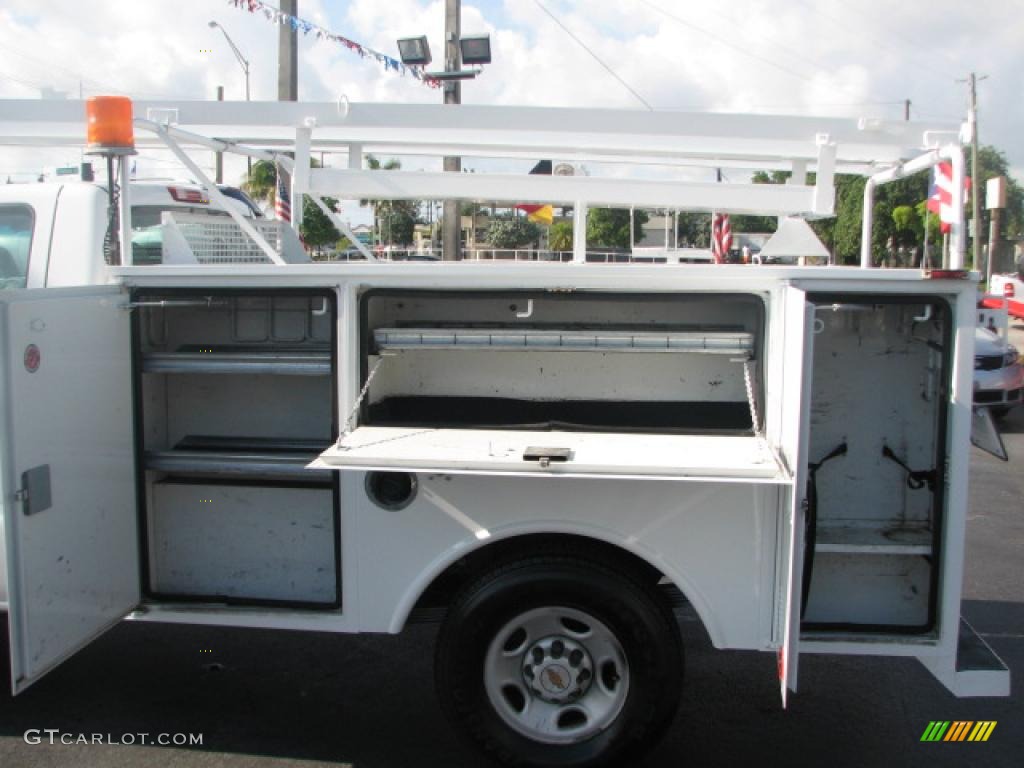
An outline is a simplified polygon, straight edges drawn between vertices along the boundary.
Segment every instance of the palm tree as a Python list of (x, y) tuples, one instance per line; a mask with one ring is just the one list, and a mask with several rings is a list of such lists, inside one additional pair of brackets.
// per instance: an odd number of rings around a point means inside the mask
[[(366, 162), (368, 170), (396, 170), (401, 168), (401, 163), (398, 159), (391, 158), (382, 163), (377, 157), (368, 154), (366, 157)], [(378, 219), (381, 217), (381, 213), (386, 207), (390, 208), (391, 204), (390, 201), (376, 201), (360, 200), (359, 204), (362, 208), (370, 204), (373, 214), (373, 224), (374, 240), (377, 240)], [(390, 217), (386, 220), (390, 221)]]
[(251, 171), (242, 183), (243, 190), (253, 198), (260, 201), (273, 202), (276, 193), (277, 171), (275, 164), (266, 160), (258, 160), (253, 165)]

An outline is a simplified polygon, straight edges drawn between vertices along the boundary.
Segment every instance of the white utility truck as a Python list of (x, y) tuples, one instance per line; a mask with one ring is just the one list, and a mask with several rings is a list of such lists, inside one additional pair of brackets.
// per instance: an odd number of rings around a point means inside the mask
[[(54, 274), (0, 294), (0, 421), (7, 600), (14, 692), (21, 691), (121, 619), (338, 632), (396, 633), (420, 615), (441, 618), (435, 665), (440, 704), (476, 742), (509, 765), (586, 766), (614, 763), (654, 742), (676, 711), (684, 662), (674, 607), (687, 600), (716, 647), (775, 653), (783, 701), (796, 687), (801, 653), (888, 655), (917, 659), (956, 695), (1008, 695), (1010, 672), (960, 617), (971, 425), (992, 430), (985, 410), (971, 416), (976, 276), (963, 270), (963, 221), (953, 224), (949, 270), (869, 269), (874, 187), (949, 159), (959, 179), (964, 168), (957, 127), (852, 120), (463, 106), (277, 103), (137, 102), (126, 129), (90, 112), (90, 150), (107, 156), (118, 205), (108, 265), (93, 238), (47, 243), (51, 220), (30, 201), (0, 203), (1, 221), (30, 221), (29, 276), (70, 255), (89, 266), (82, 286), (53, 288)], [(272, 160), (292, 171), (293, 212), (303, 197), (484, 200), (573, 206), (574, 263), (374, 263), (304, 264), (293, 230), (277, 222), (255, 223), (228, 208), (230, 223), (163, 216), (162, 264), (133, 265), (126, 162), (134, 144), (168, 146), (217, 197), (187, 151), (221, 150)], [(863, 267), (585, 264), (587, 206), (660, 207), (813, 218), (832, 215), (836, 172), (867, 175)], [(574, 177), (363, 170), (367, 153), (616, 163), (624, 171), (608, 176)], [(83, 102), (4, 102), (0, 143), (80, 145), (86, 132)], [(721, 184), (629, 177), (628, 168), (651, 164), (793, 169), (790, 185)], [(348, 154), (347, 168), (309, 168), (310, 151)]]

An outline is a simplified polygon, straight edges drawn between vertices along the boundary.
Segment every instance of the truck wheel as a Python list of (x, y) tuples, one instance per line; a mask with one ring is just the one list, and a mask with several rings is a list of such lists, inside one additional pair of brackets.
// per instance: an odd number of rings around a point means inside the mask
[(441, 629), (436, 649), (435, 672), (438, 696), (448, 716), (487, 753), (509, 766), (570, 766), (580, 768), (612, 764), (653, 745), (671, 721), (677, 707), (682, 679), (682, 645), (674, 616), (643, 581), (611, 568), (571, 556), (554, 555), (515, 561), (477, 580), (456, 598)]

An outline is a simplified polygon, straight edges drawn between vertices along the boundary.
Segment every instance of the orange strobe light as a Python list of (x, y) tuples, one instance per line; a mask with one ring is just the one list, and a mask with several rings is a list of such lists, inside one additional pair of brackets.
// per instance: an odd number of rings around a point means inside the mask
[(96, 96), (88, 99), (86, 103), (88, 153), (93, 154), (108, 155), (120, 155), (135, 154), (133, 128), (132, 102), (128, 97), (116, 96)]

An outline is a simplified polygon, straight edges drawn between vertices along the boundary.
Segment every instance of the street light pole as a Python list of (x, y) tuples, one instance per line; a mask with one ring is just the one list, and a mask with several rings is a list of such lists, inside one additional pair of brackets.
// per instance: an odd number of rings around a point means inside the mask
[[(223, 27), (216, 21), (210, 21), (207, 25), (211, 28), (217, 28), (221, 31), (234, 55), (242, 68), (245, 79), (245, 98), (246, 102), (250, 102), (250, 66), (249, 62), (242, 54)], [(252, 161), (251, 157), (247, 157), (247, 168), (249, 176), (251, 176), (252, 165)]]
[[(456, 72), (461, 70), (461, 55), (459, 43), (460, 33), (461, 0), (446, 0), (445, 15), (445, 72)], [(458, 200), (445, 200), (443, 207), (442, 256), (443, 260), (458, 260), (461, 254), (461, 218)], [(461, 84), (458, 79), (444, 81), (443, 90), (444, 104), (457, 105), (461, 103)], [(461, 157), (445, 157), (443, 163), (444, 172), (461, 172)]]

